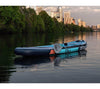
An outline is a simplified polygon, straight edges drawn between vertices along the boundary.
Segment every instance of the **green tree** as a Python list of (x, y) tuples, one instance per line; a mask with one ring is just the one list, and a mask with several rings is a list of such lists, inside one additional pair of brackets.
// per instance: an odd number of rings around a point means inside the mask
[(81, 31), (79, 32), (89, 31), (93, 31), (93, 29), (84, 27), (82, 25), (81, 27), (77, 25), (71, 24), (66, 24), (66, 25), (62, 22), (58, 22), (56, 18), (51, 18), (45, 11), (41, 11), (38, 16), (35, 11), (35, 10), (31, 8), (27, 8), (24, 6), (0, 6), (0, 32), (5, 32), (9, 33), (10, 31), (10, 33), (17, 32), (26, 32), (24, 33), (29, 32), (54, 32), (52, 33), (57, 32), (77, 32)]
[(79, 32), (80, 31), (80, 27), (77, 25), (71, 24), (72, 28), (72, 31), (75, 32)]
[(25, 21), (26, 27), (25, 32), (35, 32), (35, 31), (37, 24), (37, 16), (35, 10), (30, 8), (23, 8), (22, 13), (25, 17)]
[(80, 28), (81, 33), (82, 32), (84, 32), (84, 27), (82, 25)]
[(53, 18), (55, 25), (55, 31), (58, 32), (62, 32), (66, 29), (64, 29), (64, 25), (63, 22), (58, 22), (56, 18), (55, 17)]
[(37, 23), (36, 28), (36, 32), (45, 32), (45, 25), (42, 18), (38, 15), (37, 18)]
[(22, 15), (19, 8), (21, 7), (15, 6), (1, 6), (0, 9), (0, 24), (1, 22), (3, 26), (5, 26), (4, 30), (5, 28), (6, 30), (4, 31), (11, 32), (18, 32), (16, 31), (21, 32), (24, 28), (25, 30), (25, 20), (24, 15)]
[(55, 25), (54, 21), (45, 11), (41, 11), (39, 14), (42, 18), (45, 24), (45, 28), (47, 32), (53, 32), (55, 29)]

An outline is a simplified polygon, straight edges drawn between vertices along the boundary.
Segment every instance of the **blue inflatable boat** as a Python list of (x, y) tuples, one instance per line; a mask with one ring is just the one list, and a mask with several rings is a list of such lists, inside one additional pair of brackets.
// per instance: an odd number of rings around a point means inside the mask
[(58, 44), (48, 45), (42, 46), (28, 47), (19, 47), (15, 48), (15, 53), (16, 55), (29, 56), (37, 56), (52, 55), (65, 53), (78, 51), (82, 50), (86, 50), (85, 49), (87, 46), (87, 42), (83, 40), (78, 40), (76, 41), (69, 42), (67, 43), (60, 44), (56, 43)]

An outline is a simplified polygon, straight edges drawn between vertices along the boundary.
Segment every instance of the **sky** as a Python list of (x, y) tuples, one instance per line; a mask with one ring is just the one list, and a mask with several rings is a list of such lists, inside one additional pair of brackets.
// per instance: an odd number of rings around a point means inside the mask
[[(70, 11), (71, 15), (71, 17), (73, 17), (76, 21), (77, 24), (77, 20), (80, 19), (86, 22), (87, 25), (95, 25), (100, 24), (100, 6), (63, 6), (62, 9), (63, 7), (63, 12)], [(46, 6), (45, 5), (44, 10), (49, 11), (56, 11), (57, 9), (57, 8), (55, 5), (54, 7), (52, 6), (53, 7)]]

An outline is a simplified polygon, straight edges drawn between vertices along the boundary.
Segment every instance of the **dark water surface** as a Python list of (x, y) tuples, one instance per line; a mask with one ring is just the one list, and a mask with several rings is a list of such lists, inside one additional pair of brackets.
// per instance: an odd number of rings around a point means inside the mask
[[(91, 33), (86, 33), (74, 35), (75, 34), (67, 34), (63, 36), (64, 35), (58, 34), (28, 34), (20, 35), (22, 34), (16, 35), (0, 35), (0, 82), (3, 83), (45, 83), (100, 83), (100, 32), (95, 32)], [(58, 43), (67, 42), (73, 41), (78, 39), (81, 40), (86, 40), (88, 44), (87, 51), (76, 52), (67, 54), (60, 55), (56, 57), (55, 56), (51, 57), (36, 57), (28, 58), (16, 56), (14, 53), (14, 48), (20, 46), (28, 46), (26, 47), (32, 46), (45, 45), (52, 44), (58, 42)]]

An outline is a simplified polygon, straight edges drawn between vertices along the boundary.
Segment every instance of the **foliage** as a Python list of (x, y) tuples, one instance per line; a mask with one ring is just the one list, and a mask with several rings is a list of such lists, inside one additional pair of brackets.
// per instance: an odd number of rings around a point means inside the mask
[(38, 14), (37, 19), (37, 21), (36, 32), (45, 32), (45, 25), (43, 20)]
[[(9, 6), (0, 6), (0, 23), (2, 23), (3, 27), (6, 27), (2, 30), (4, 30), (8, 32), (18, 32), (16, 31), (21, 32), (24, 28), (25, 30), (25, 23), (24, 25), (25, 20), (23, 15), (20, 13), (20, 9), (19, 8), (21, 7), (13, 6), (15, 7)], [(2, 27), (1, 26), (1, 28), (2, 28)]]
[(65, 28), (63, 27), (65, 26), (63, 22), (58, 22), (56, 18), (53, 18), (55, 25), (55, 31), (58, 32), (64, 32)]
[(53, 32), (55, 28), (55, 24), (54, 21), (45, 11), (41, 11), (39, 14), (43, 20), (45, 25), (45, 28), (47, 32)]
[(45, 11), (41, 11), (38, 16), (35, 11), (35, 10), (31, 8), (27, 8), (23, 6), (0, 6), (0, 32), (8, 33), (12, 33), (19, 32), (19, 33), (23, 32), (27, 33), (28, 32), (49, 32), (53, 33), (58, 32), (68, 32), (66, 33), (73, 32), (79, 32), (90, 31), (94, 31), (90, 28), (86, 28), (82, 26), (81, 27), (77, 25), (72, 24), (68, 24), (66, 25), (62, 22), (58, 22), (56, 18), (51, 18)]

